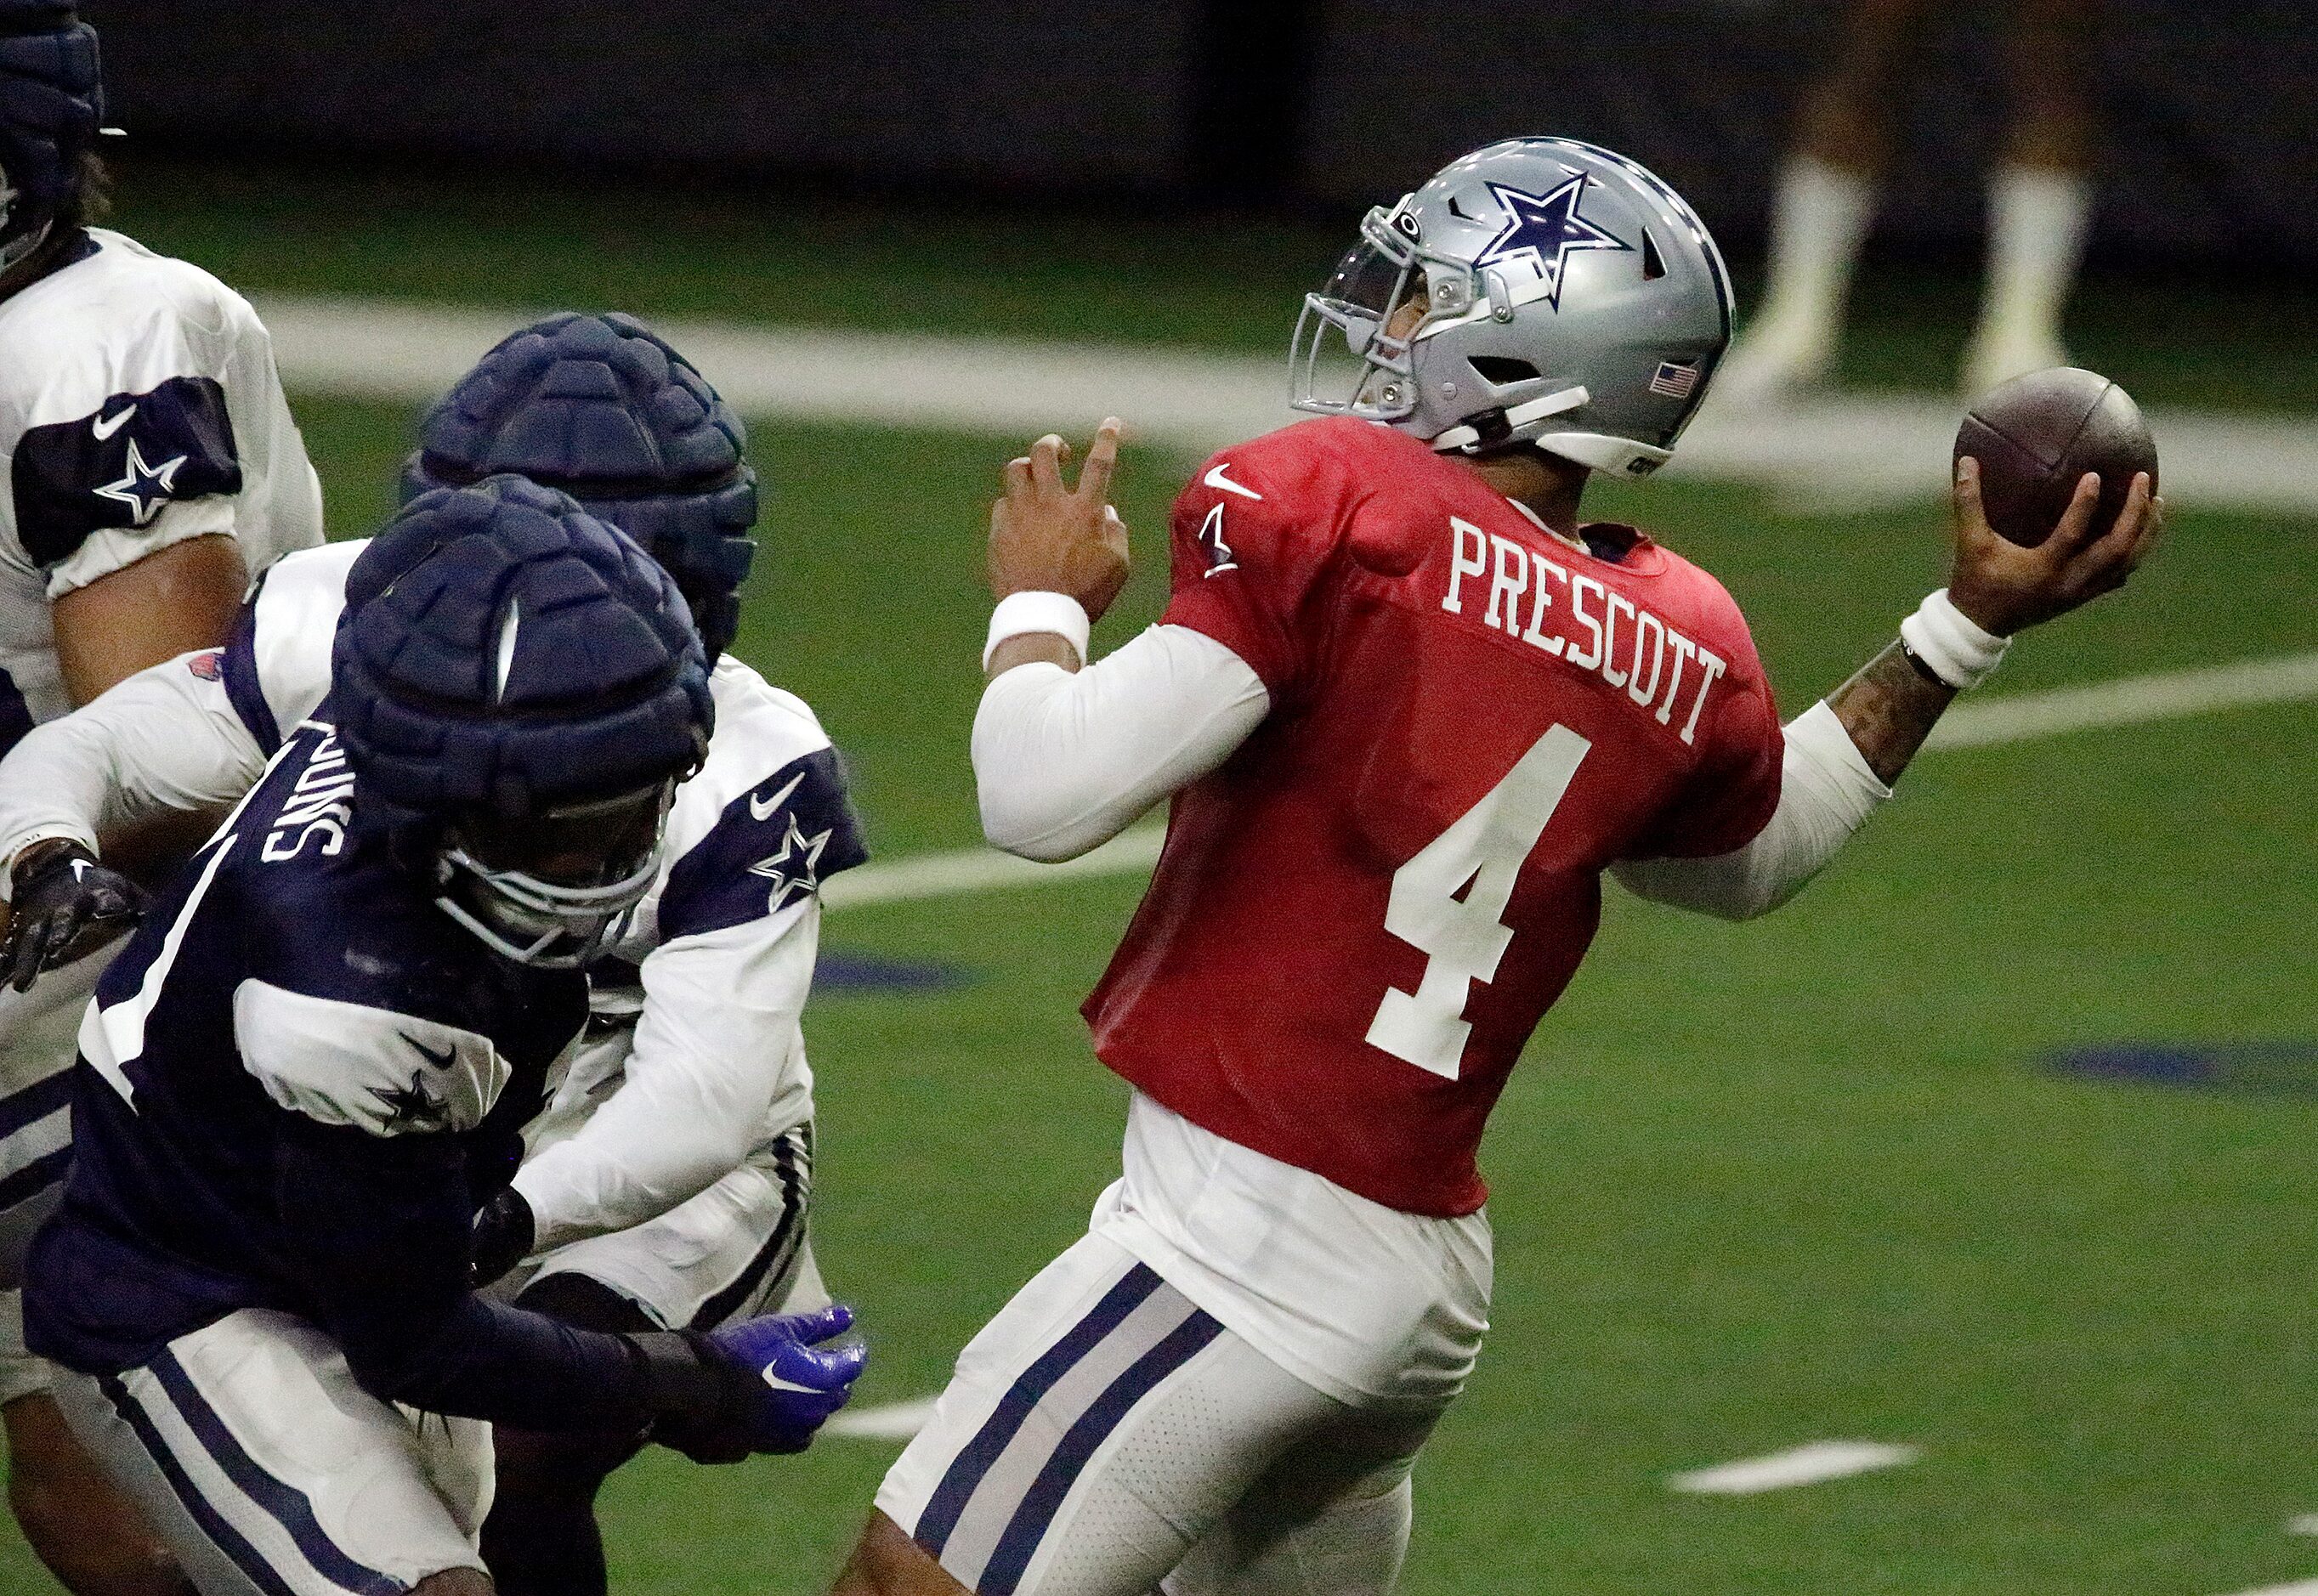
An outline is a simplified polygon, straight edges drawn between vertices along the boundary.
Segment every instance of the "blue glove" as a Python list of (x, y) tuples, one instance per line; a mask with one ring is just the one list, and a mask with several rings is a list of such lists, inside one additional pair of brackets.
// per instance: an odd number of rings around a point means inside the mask
[(710, 1332), (705, 1340), (720, 1355), (755, 1375), (753, 1427), (759, 1440), (754, 1451), (786, 1452), (803, 1451), (822, 1424), (849, 1400), (852, 1386), (867, 1365), (867, 1347), (858, 1342), (822, 1350), (822, 1345), (848, 1331), (854, 1321), (850, 1308), (833, 1305), (815, 1312), (794, 1315), (757, 1317)]
[[(824, 1349), (823, 1344), (846, 1332), (854, 1323), (850, 1308), (836, 1305), (808, 1314), (753, 1318), (708, 1333), (682, 1332), (681, 1340), (711, 1383), (704, 1389), (695, 1377), (670, 1382), (687, 1394), (669, 1405), (655, 1426), (652, 1438), (700, 1462), (726, 1463), (757, 1453), (793, 1453), (804, 1450), (823, 1421), (845, 1404), (867, 1359), (867, 1348), (857, 1343)], [(674, 1336), (633, 1337), (642, 1344), (674, 1340)]]

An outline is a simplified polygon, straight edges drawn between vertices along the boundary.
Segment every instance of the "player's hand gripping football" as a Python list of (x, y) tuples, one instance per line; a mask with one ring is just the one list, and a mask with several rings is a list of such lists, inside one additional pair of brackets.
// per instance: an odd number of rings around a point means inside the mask
[(2100, 480), (2090, 472), (2079, 481), (2073, 498), (2050, 537), (2035, 547), (2024, 547), (1999, 535), (1990, 525), (1981, 505), (1980, 462), (1968, 456), (1960, 461), (1953, 490), (1954, 548), (1948, 595), (1963, 614), (1990, 632), (2006, 637), (2063, 614), (2123, 585), (2152, 549), (2162, 531), (2163, 500), (2153, 494), (2148, 473), (2137, 474), (2123, 507), (2107, 528), (2096, 524)]
[(1025, 591), (1059, 592), (1076, 599), (1091, 619), (1100, 619), (1121, 591), (1129, 569), (1128, 536), (1108, 496), (1118, 452), (1121, 424), (1115, 417), (1102, 422), (1074, 488), (1064, 482), (1064, 470), (1073, 453), (1068, 444), (1052, 433), (1036, 441), (1028, 455), (1011, 461), (1005, 469), (1003, 496), (993, 505), (988, 551), (989, 577), (993, 599)]
[(730, 1463), (757, 1453), (792, 1453), (804, 1450), (822, 1424), (849, 1400), (852, 1386), (867, 1365), (868, 1349), (858, 1342), (831, 1347), (854, 1323), (851, 1311), (841, 1304), (811, 1313), (753, 1318), (701, 1335), (687, 1332), (684, 1338), (700, 1361), (715, 1377), (716, 1391), (711, 1412), (663, 1419), (654, 1428), (653, 1438), (703, 1463)]
[(21, 991), (29, 991), (42, 973), (85, 955), (131, 930), (144, 912), (148, 896), (134, 883), (101, 865), (85, 846), (67, 840), (33, 844), (19, 859), (13, 870), (11, 907), (4, 942), (0, 944), (0, 981)]

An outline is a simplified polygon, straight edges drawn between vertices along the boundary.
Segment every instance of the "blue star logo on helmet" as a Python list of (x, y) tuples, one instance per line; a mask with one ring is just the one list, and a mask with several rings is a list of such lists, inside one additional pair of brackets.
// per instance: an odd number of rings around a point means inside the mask
[(1545, 284), (1547, 303), (1558, 311), (1564, 269), (1570, 253), (1586, 250), (1631, 251), (1633, 246), (1580, 217), (1578, 209), (1590, 178), (1579, 173), (1542, 196), (1490, 182), (1487, 186), (1508, 219), (1501, 229), (1475, 259), (1477, 267), (1521, 262), (1532, 267)]

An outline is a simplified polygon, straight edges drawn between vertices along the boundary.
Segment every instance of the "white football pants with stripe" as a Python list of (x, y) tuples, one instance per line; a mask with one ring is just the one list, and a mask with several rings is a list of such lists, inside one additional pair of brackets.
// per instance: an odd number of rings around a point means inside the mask
[(1412, 1514), (1411, 1467), (1440, 1410), (1366, 1411), (1350, 1407), (1298, 1379), (1222, 1325), (1115, 1242), (1089, 1234), (1035, 1278), (966, 1349), (932, 1420), (885, 1477), (876, 1505), (965, 1587), (989, 1596), (1381, 1596), (1392, 1588), (1406, 1554)]

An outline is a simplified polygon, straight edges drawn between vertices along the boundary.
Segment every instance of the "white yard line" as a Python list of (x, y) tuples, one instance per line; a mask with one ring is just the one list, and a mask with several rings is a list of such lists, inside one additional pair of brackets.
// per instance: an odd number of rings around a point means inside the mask
[(2173, 718), (2219, 710), (2299, 701), (2318, 697), (2318, 650), (2217, 667), (2125, 677), (2098, 684), (2001, 696), (1959, 704), (1936, 727), (1926, 747), (1933, 750), (1986, 747), (2084, 730)]
[(2306, 1513), (2297, 1516), (2287, 1522), (2286, 1529), (2287, 1533), (2298, 1536), (2318, 1537), (2318, 1513)]
[(906, 1443), (916, 1436), (932, 1418), (938, 1399), (930, 1397), (840, 1412), (825, 1423), (824, 1434), (837, 1438)]
[[(1927, 750), (1985, 748), (2066, 733), (2223, 710), (2318, 698), (2318, 651), (2225, 666), (2120, 678), (2102, 683), (1967, 701), (1951, 711), (1936, 729)], [(836, 909), (927, 899), (998, 889), (1037, 886), (1092, 876), (1134, 874), (1149, 869), (1158, 857), (1164, 833), (1158, 824), (1145, 823), (1074, 861), (1051, 865), (1030, 863), (986, 848), (970, 848), (867, 865), (832, 878), (822, 891), (825, 907)]]
[(825, 907), (833, 909), (947, 896), (1002, 888), (1039, 885), (1088, 876), (1129, 874), (1149, 870), (1159, 856), (1164, 831), (1156, 825), (1135, 828), (1075, 859), (1055, 865), (1037, 864), (984, 847), (902, 858), (885, 865), (868, 865), (831, 878), (822, 892)]
[(2318, 1596), (2318, 1579), (2272, 1586), (2235, 1593), (2235, 1596)]
[[(1286, 423), (1286, 358), (1172, 348), (797, 328), (674, 319), (655, 324), (703, 368), (736, 408), (751, 416), (963, 431), (1020, 442), (1052, 427), (1087, 429), (1106, 412), (1123, 416), (1136, 437), (1201, 455)], [(1757, 483), (1792, 507), (1838, 510), (1926, 500), (1941, 494), (1959, 407), (1939, 397), (1886, 394), (1837, 396), (1796, 408), (1723, 411), (1711, 404), (1684, 439), (1672, 475)], [(283, 376), (293, 392), (418, 405), (437, 397), (488, 348), (526, 318), (522, 311), (344, 298), (258, 295)], [(2162, 453), (2166, 496), (2175, 504), (2305, 514), (2318, 512), (2318, 429), (2304, 419), (2159, 411), (2150, 417)]]
[(1856, 1440), (1820, 1440), (1808, 1443), (1772, 1454), (1670, 1475), (1667, 1483), (1671, 1490), (1692, 1494), (1745, 1495), (1826, 1482), (1914, 1463), (1923, 1457), (1919, 1447)]

